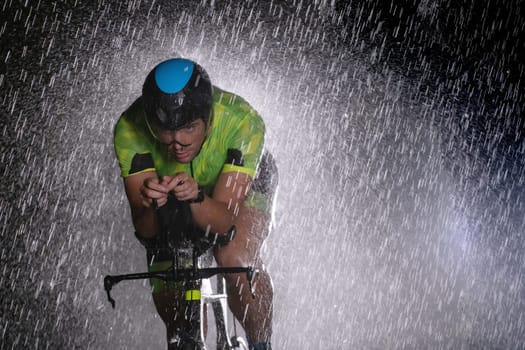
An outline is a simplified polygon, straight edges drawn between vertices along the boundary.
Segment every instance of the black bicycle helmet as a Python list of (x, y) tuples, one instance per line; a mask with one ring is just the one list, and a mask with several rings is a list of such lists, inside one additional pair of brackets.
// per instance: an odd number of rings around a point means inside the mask
[(159, 64), (148, 74), (143, 85), (142, 94), (142, 100), (148, 122), (153, 124), (162, 129), (169, 130), (176, 130), (200, 118), (207, 124), (210, 118), (212, 103), (212, 86), (207, 73), (201, 66), (191, 60), (180, 58), (165, 60)]

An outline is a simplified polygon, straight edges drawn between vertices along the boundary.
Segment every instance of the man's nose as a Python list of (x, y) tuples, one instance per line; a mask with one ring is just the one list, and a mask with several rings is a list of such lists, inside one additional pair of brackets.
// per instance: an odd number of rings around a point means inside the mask
[(174, 149), (177, 151), (181, 151), (186, 147), (189, 145), (185, 145), (180, 143), (176, 141), (173, 144)]
[(192, 143), (185, 143), (185, 141), (182, 136), (182, 133), (178, 131), (175, 131), (172, 143), (173, 147), (175, 147), (176, 150), (181, 150), (186, 147), (190, 145)]

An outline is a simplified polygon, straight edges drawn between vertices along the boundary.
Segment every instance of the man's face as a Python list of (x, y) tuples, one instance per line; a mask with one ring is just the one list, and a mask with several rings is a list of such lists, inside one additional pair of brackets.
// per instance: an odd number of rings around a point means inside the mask
[(170, 154), (174, 156), (177, 161), (181, 163), (189, 163), (197, 156), (208, 132), (206, 125), (202, 119), (197, 119), (176, 130), (164, 130), (152, 125), (151, 130), (156, 139), (166, 146)]

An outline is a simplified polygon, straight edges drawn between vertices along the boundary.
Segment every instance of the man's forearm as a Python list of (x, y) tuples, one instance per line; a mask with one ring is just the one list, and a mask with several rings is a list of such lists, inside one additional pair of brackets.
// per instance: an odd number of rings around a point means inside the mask
[(199, 228), (206, 231), (209, 227), (210, 232), (217, 233), (227, 233), (233, 224), (234, 219), (238, 211), (235, 207), (241, 204), (236, 203), (229, 205), (220, 201), (216, 200), (206, 195), (203, 202), (190, 204), (194, 220)]

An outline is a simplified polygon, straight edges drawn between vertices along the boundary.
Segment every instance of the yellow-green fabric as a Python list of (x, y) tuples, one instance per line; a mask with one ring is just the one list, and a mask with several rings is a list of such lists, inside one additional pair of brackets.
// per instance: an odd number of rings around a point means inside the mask
[[(150, 278), (149, 282), (150, 282), (151, 289), (152, 293), (158, 293), (167, 290), (184, 291), (184, 287), (182, 282), (168, 281), (168, 282), (158, 278)], [(154, 272), (165, 271), (173, 265), (171, 260), (164, 261), (154, 262), (148, 264), (148, 272)]]
[[(213, 118), (211, 131), (204, 143), (200, 152), (192, 162), (194, 179), (210, 194), (220, 174), (224, 172), (239, 172), (247, 174), (253, 178), (260, 159), (264, 144), (265, 125), (258, 113), (241, 97), (214, 87), (213, 102)], [(114, 141), (115, 151), (118, 159), (122, 177), (127, 177), (141, 172), (155, 170), (159, 176), (170, 175), (180, 172), (185, 172), (191, 175), (190, 164), (178, 163), (167, 151), (167, 147), (156, 140), (147, 127), (143, 106), (140, 97), (123, 114), (117, 122), (114, 133)], [(229, 148), (241, 151), (244, 162), (241, 166), (237, 165), (225, 164)], [(150, 155), (153, 161), (150, 167), (132, 169), (133, 158), (137, 155)]]

